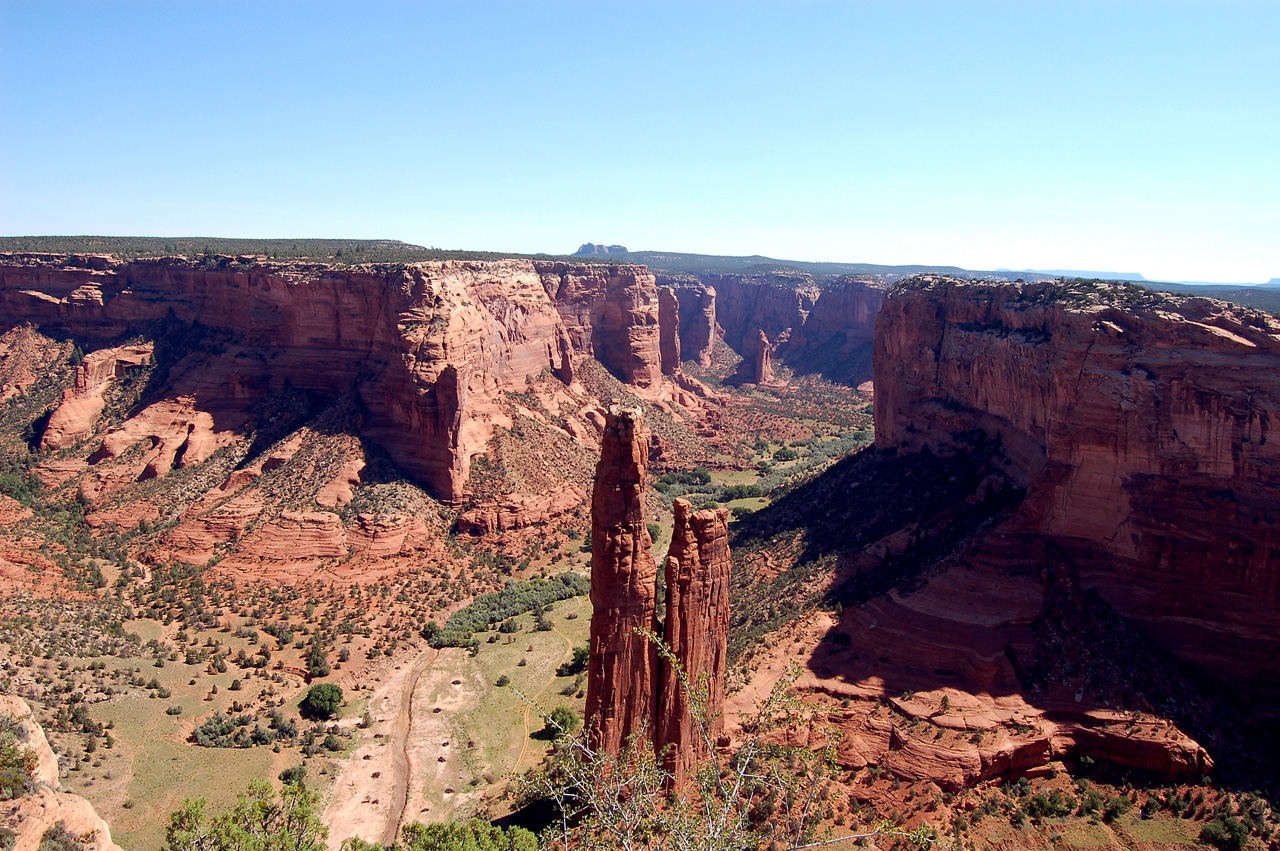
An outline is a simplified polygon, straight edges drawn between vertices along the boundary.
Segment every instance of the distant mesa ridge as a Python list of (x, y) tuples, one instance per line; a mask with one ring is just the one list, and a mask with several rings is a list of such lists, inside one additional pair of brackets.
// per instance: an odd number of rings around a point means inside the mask
[(583, 243), (573, 256), (587, 256), (605, 254), (610, 254), (627, 253), (628, 249), (624, 246), (620, 245), (605, 245), (601, 244)]

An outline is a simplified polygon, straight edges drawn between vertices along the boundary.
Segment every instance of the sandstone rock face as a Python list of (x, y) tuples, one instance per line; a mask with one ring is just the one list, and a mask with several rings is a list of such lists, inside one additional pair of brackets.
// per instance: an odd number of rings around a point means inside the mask
[(679, 369), (681, 361), (681, 344), (679, 326), (679, 305), (674, 291), (667, 287), (662, 287), (658, 289), (661, 369), (663, 374), (672, 375)]
[[(663, 665), (660, 687), (656, 745), (668, 749), (664, 758), (677, 786), (683, 784), (711, 754), (707, 744), (715, 741), (722, 731), (729, 614), (730, 562), (728, 540), (728, 510), (722, 509), (694, 511), (690, 502), (682, 498), (674, 501), (674, 528), (665, 571), (667, 602), (664, 636), (667, 646), (679, 662), (688, 682), (685, 688), (672, 665)], [(699, 697), (702, 707), (692, 705), (691, 696)], [(699, 721), (698, 714), (706, 723), (705, 731)]]
[(593, 356), (627, 383), (643, 389), (661, 384), (662, 366), (658, 290), (654, 276), (644, 266), (630, 265), (570, 264), (561, 262), (534, 261), (533, 266), (541, 277), (546, 292), (557, 308), (575, 352)]
[(58, 778), (58, 764), (41, 728), (34, 720), (25, 702), (14, 696), (0, 694), (0, 715), (17, 719), (27, 738), (21, 744), (36, 756), (37, 763), (33, 776), (37, 786), (34, 791), (15, 799), (0, 802), (0, 824), (16, 833), (13, 851), (38, 851), (45, 831), (63, 821), (69, 833), (91, 837), (85, 847), (94, 851), (121, 851), (112, 841), (109, 827), (88, 801), (78, 795), (60, 789)]
[(1280, 443), (1272, 435), (1280, 414), (1280, 323), (1268, 315), (1198, 298), (1158, 297), (1116, 286), (1069, 292), (1054, 284), (986, 285), (923, 277), (893, 292), (879, 318), (875, 346), (876, 447), (950, 452), (976, 429), (997, 437), (1027, 495), (1016, 517), (1004, 526), (1004, 535), (1049, 541), (1066, 552), (1083, 587), (1099, 592), (1109, 605), (1184, 659), (1251, 692), (1280, 693), (1280, 518), (1275, 509), (1280, 482)]
[[(655, 279), (643, 267), (556, 264), (519, 260), (486, 262), (446, 261), (346, 268), (221, 260), (207, 264), (174, 258), (121, 262), (98, 257), (93, 264), (42, 255), (4, 255), (0, 257), (0, 324), (32, 323), (88, 343), (104, 342), (169, 318), (201, 326), (226, 338), (220, 353), (195, 353), (179, 367), (191, 399), (163, 403), (184, 410), (149, 410), (142, 423), (127, 423), (106, 451), (113, 457), (127, 440), (160, 439), (155, 473), (217, 448), (220, 435), (241, 423), (247, 402), (285, 385), (333, 396), (355, 392), (370, 413), (362, 431), (442, 500), (459, 502), (471, 461), (491, 437), (498, 396), (547, 369), (572, 382), (574, 353), (593, 355), (640, 389), (661, 384), (659, 306)], [(138, 354), (122, 350), (88, 356), (83, 376), (55, 414), (46, 437), (47, 448), (61, 448), (82, 439), (101, 411), (101, 393), (110, 377)]]
[(759, 336), (762, 331), (776, 347), (770, 354), (800, 372), (818, 372), (833, 379), (854, 385), (871, 378), (871, 352), (876, 315), (884, 296), (883, 285), (875, 281), (852, 278), (819, 281), (806, 273), (773, 273), (768, 275), (716, 274), (660, 276), (659, 283), (673, 287), (680, 303), (681, 334), (684, 356), (709, 366), (713, 336), (718, 328), (725, 344), (747, 360), (748, 372), (739, 380), (758, 381)]
[(111, 382), (124, 376), (128, 370), (146, 364), (152, 356), (154, 344), (148, 344), (102, 349), (88, 354), (77, 368), (75, 386), (65, 391), (61, 402), (52, 414), (41, 440), (41, 450), (67, 448), (91, 435), (105, 404), (104, 394)]
[(710, 366), (716, 333), (716, 290), (694, 279), (691, 285), (681, 288), (677, 294), (680, 340), (683, 357), (696, 362), (704, 368)]
[(655, 596), (656, 569), (644, 509), (645, 475), (649, 444), (638, 411), (614, 406), (607, 415), (592, 497), (592, 560), (590, 597), (593, 607), (586, 709), (586, 717), (593, 746), (604, 753), (616, 753), (632, 736), (641, 735), (652, 742), (657, 696), (658, 653), (652, 642), (634, 630), (657, 631)]
[(754, 365), (754, 382), (758, 384), (766, 384), (774, 380), (774, 374), (772, 364), (772, 357), (773, 345), (770, 341), (768, 335), (762, 330), (758, 335), (753, 357)]
[(487, 505), (464, 512), (457, 521), (459, 530), (477, 535), (522, 528), (543, 523), (572, 511), (583, 503), (586, 494), (570, 483), (557, 491), (532, 495), (517, 495), (497, 505)]

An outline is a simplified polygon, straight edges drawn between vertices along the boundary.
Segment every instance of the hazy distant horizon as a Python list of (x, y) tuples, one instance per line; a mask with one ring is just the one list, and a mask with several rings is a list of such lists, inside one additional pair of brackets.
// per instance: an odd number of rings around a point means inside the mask
[(655, 3), (638, 6), (556, 2), (384, 3), (358, 8), (332, 2), (116, 4), (14, 0), (0, 7), (0, 231), (15, 233), (304, 233), (318, 238), (370, 233), (424, 245), (476, 245), (529, 254), (598, 237), (705, 254), (866, 258), (860, 262), (1018, 268), (1134, 270), (1151, 280), (1267, 281), (1280, 273), (1280, 201), (1280, 101), (1274, 94), (1274, 45), (1280, 42), (1280, 5), (1257, 2), (835, 3)]

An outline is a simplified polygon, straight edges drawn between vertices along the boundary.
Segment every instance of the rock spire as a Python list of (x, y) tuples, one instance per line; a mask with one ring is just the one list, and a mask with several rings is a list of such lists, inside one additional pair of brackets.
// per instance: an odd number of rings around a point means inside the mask
[(687, 500), (676, 499), (673, 537), (666, 568), (667, 614), (663, 639), (686, 676), (690, 691), (682, 684), (674, 666), (660, 664), (657, 646), (638, 630), (659, 633), (655, 607), (657, 571), (644, 508), (645, 470), (648, 442), (638, 411), (615, 406), (608, 410), (592, 498), (592, 615), (586, 713), (593, 748), (607, 754), (617, 753), (631, 736), (641, 735), (660, 750), (677, 786), (684, 783), (710, 751), (694, 714), (701, 710), (710, 721), (709, 738), (720, 733), (729, 619), (729, 582), (728, 513), (723, 509), (695, 511)]
[[(664, 635), (666, 643), (684, 671), (687, 687), (682, 685), (673, 665), (662, 666), (656, 743), (659, 749), (667, 748), (664, 755), (665, 768), (673, 774), (676, 786), (683, 784), (709, 754), (708, 744), (721, 733), (729, 619), (730, 559), (728, 541), (728, 511), (724, 508), (695, 511), (688, 500), (676, 499), (674, 505), (674, 528), (665, 571), (667, 608)], [(708, 723), (705, 737), (696, 719), (699, 710)], [(695, 707), (694, 699), (703, 704)]]
[(636, 634), (637, 628), (656, 632), (655, 589), (657, 571), (644, 511), (645, 470), (649, 444), (638, 411), (613, 405), (607, 413), (592, 497), (592, 540), (591, 601), (593, 606), (586, 713), (595, 749), (615, 754), (630, 737), (641, 732), (651, 739), (656, 703), (658, 650), (645, 636)]

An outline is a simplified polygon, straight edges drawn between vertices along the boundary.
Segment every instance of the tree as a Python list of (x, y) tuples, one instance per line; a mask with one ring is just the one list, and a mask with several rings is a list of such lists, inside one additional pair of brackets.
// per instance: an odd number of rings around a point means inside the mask
[(322, 683), (313, 685), (309, 688), (302, 701), (300, 707), (305, 713), (320, 719), (327, 719), (336, 714), (343, 701), (343, 690), (334, 683)]
[(502, 828), (478, 819), (472, 819), (468, 821), (425, 825), (417, 822), (405, 825), (402, 831), (402, 848), (406, 851), (538, 851), (538, 841), (532, 832), (520, 827)]
[(171, 816), (166, 831), (165, 851), (325, 851), (328, 832), (316, 810), (320, 795), (299, 784), (286, 784), (277, 795), (266, 781), (255, 780), (250, 782), (232, 809), (223, 813), (209, 814), (205, 798), (187, 799)]

